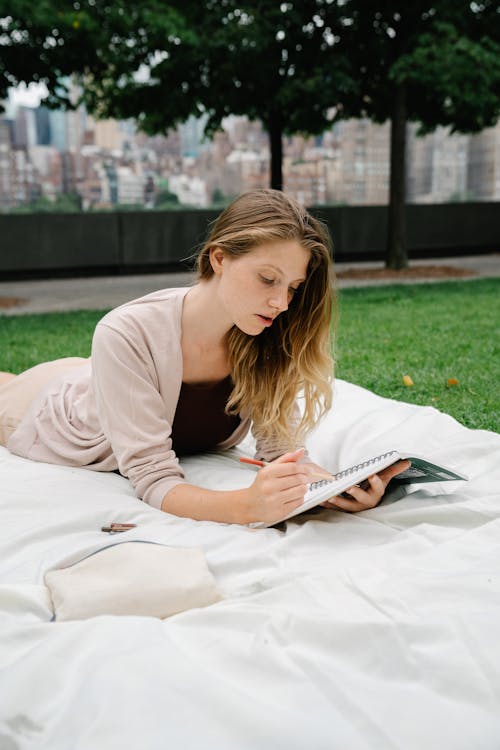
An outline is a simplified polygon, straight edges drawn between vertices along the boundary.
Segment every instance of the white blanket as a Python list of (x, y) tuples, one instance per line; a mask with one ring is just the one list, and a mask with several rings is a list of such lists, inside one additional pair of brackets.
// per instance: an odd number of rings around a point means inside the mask
[[(314, 459), (332, 471), (390, 448), (410, 449), (440, 459), (470, 476), (470, 481), (412, 486), (403, 498), (393, 493), (378, 508), (355, 515), (326, 510), (293, 519), (285, 529), (256, 529), (176, 518), (138, 502), (128, 481), (120, 476), (29, 462), (0, 449), (0, 750), (240, 750), (498, 750), (500, 742), (500, 436), (491, 432), (469, 430), (436, 410), (385, 399), (338, 380), (333, 410), (311, 436), (307, 447)], [(125, 536), (179, 546), (201, 546), (225, 600), (206, 608), (191, 610), (167, 619), (104, 616), (77, 622), (51, 622), (52, 610), (43, 579), (47, 569), (74, 561), (110, 542), (99, 529), (115, 520), (138, 524)], [(238, 464), (238, 453), (252, 454), (249, 442), (228, 454), (197, 457), (185, 461), (188, 480), (211, 487), (232, 488), (252, 481), (253, 471)]]

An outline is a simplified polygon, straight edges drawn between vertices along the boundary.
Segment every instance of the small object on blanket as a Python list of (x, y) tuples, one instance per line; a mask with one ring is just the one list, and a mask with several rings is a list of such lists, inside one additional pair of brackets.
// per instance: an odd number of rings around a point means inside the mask
[(116, 533), (124, 532), (136, 527), (136, 524), (130, 523), (112, 523), (109, 527), (107, 526), (101, 527), (101, 532)]
[(129, 615), (157, 617), (162, 619), (192, 608), (204, 607), (219, 601), (223, 598), (209, 569), (202, 549), (197, 547), (188, 548), (172, 547), (145, 541), (116, 542), (65, 568), (52, 570), (46, 573), (45, 581), (52, 598), (55, 620), (60, 621), (84, 619), (100, 615)]

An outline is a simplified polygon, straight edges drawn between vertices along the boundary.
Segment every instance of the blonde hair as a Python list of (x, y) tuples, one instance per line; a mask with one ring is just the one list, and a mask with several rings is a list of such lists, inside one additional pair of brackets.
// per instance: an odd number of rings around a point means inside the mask
[[(333, 305), (333, 275), (331, 259), (331, 239), (325, 224), (310, 215), (304, 207), (280, 190), (262, 189), (242, 194), (227, 207), (213, 223), (208, 237), (197, 258), (197, 271), (200, 280), (210, 279), (214, 272), (210, 260), (210, 249), (220, 247), (229, 257), (238, 257), (265, 243), (281, 240), (295, 240), (310, 253), (306, 279), (294, 296), (287, 310), (279, 315), (271, 327), (256, 336), (245, 334), (235, 326), (227, 334), (228, 355), (234, 387), (225, 411), (232, 414), (245, 413), (252, 419), (254, 435), (291, 448), (301, 444), (304, 436), (332, 405), (333, 347), (331, 328)], [(301, 421), (297, 420), (294, 411), (295, 398), (302, 389), (304, 396), (304, 411)]]

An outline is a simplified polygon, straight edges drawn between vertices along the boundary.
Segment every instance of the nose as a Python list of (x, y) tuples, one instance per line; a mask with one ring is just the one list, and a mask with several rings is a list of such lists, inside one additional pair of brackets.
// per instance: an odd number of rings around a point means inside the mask
[(290, 300), (290, 296), (288, 290), (284, 289), (274, 289), (272, 298), (269, 301), (270, 306), (272, 307), (280, 313), (286, 311), (288, 308)]

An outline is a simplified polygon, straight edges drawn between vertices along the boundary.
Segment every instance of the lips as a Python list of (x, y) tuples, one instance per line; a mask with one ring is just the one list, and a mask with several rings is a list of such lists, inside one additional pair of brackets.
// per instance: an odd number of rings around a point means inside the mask
[(257, 316), (264, 325), (268, 326), (272, 325), (274, 318), (273, 318), (269, 316), (265, 316), (258, 314), (257, 315)]

